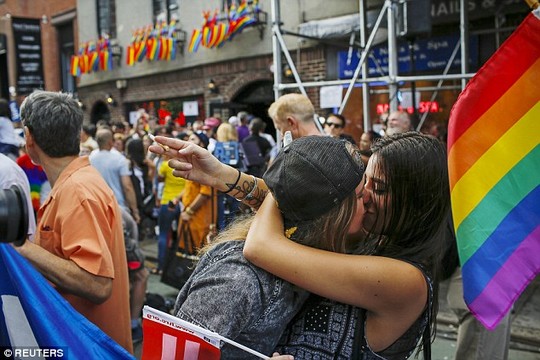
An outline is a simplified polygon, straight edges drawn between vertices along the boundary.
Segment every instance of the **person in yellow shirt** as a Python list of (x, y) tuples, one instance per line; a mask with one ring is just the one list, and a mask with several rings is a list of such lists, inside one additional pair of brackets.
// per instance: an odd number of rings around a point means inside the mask
[(183, 193), (186, 182), (185, 179), (173, 176), (173, 170), (168, 164), (168, 159), (166, 156), (161, 163), (158, 172), (158, 181), (164, 183), (162, 195), (160, 201), (160, 209), (158, 217), (159, 236), (158, 237), (158, 267), (152, 270), (153, 274), (161, 275), (165, 262), (168, 240), (171, 234), (171, 229), (173, 221), (179, 217), (181, 211), (181, 207), (178, 202), (177, 198)]

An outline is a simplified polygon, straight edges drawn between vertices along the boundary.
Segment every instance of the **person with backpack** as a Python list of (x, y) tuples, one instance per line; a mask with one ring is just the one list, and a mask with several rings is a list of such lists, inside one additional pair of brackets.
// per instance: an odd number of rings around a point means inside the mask
[(267, 139), (260, 135), (265, 129), (265, 123), (259, 118), (254, 118), (249, 125), (250, 135), (242, 141), (242, 145), (244, 152), (247, 169), (247, 173), (260, 178), (266, 170), (270, 152), (272, 150), (272, 146)]
[[(227, 122), (220, 125), (216, 132), (217, 142), (214, 149), (213, 154), (220, 162), (241, 170), (246, 170), (243, 160), (244, 158), (243, 150), (238, 140), (238, 136), (235, 126)], [(222, 231), (239, 213), (239, 202), (234, 198), (222, 192), (218, 192), (217, 199), (217, 229)]]

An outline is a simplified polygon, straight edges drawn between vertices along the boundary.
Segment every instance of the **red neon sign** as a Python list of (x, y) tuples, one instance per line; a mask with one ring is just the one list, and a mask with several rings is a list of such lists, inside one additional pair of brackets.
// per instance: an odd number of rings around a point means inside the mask
[[(427, 101), (420, 101), (419, 103), (418, 112), (421, 113), (429, 112), (431, 113), (440, 111), (439, 103), (435, 101), (431, 102)], [(376, 107), (377, 114), (380, 115), (389, 112), (389, 104), (385, 103), (379, 103)], [(411, 106), (403, 109), (402, 105), (398, 106), (398, 110), (402, 111), (406, 111), (410, 114), (414, 113), (414, 108)]]

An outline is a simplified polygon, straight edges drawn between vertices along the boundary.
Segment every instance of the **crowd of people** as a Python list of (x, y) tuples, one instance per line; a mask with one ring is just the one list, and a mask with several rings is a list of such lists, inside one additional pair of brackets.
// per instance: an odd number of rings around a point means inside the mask
[[(314, 107), (308, 97), (298, 94), (281, 95), (268, 109), (268, 115), (283, 139), (288, 132), (294, 141), (282, 147), (266, 129), (266, 122), (243, 111), (225, 121), (216, 116), (182, 126), (172, 121), (161, 125), (142, 110), (134, 127), (126, 123), (83, 124), (83, 113), (76, 101), (66, 94), (36, 90), (25, 99), (20, 109), (25, 142), (14, 157), (13, 147), (5, 146), (8, 156), (0, 155), (0, 166), (17, 166), (9, 157), (20, 163), (15, 177), (27, 190), (37, 225), (29, 229), (29, 240), (16, 250), (31, 262), (75, 308), (127, 350), (133, 352), (133, 342), (143, 338), (140, 320), (149, 275), (162, 275), (171, 244), (186, 235), (186, 228), (200, 260), (186, 284), (180, 284), (173, 314), (274, 358), (367, 359), (402, 359), (421, 352), (428, 360), (435, 331), (441, 264), (449, 242), (444, 235), (449, 217), (449, 191), (445, 143), (436, 137), (413, 131), (408, 113), (399, 111), (388, 114), (384, 133), (368, 130), (358, 140), (345, 133), (347, 121), (341, 114), (328, 114), (321, 133)], [(148, 237), (157, 244), (158, 260), (154, 268), (148, 270), (137, 244)], [(223, 359), (249, 358), (247, 353), (226, 344), (221, 350)], [(16, 180), (0, 178), (3, 187)]]

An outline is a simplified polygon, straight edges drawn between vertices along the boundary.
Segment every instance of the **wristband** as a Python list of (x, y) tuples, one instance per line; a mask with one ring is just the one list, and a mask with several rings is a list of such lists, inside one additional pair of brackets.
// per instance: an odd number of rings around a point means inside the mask
[(253, 187), (250, 191), (245, 197), (241, 199), (237, 199), (238, 201), (242, 201), (246, 200), (249, 201), (253, 199), (255, 190), (257, 187), (258, 183), (258, 179), (254, 176), (252, 174), (252, 176), (254, 183)]
[(193, 208), (192, 210), (190, 207), (186, 207), (185, 210), (185, 211), (189, 216), (193, 216), (194, 214)]
[(232, 186), (230, 186), (228, 190), (222, 193), (226, 194), (230, 192), (235, 188), (239, 181), (241, 176), (241, 171), (238, 169), (237, 168), (238, 174), (237, 178), (236, 180)]

